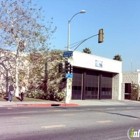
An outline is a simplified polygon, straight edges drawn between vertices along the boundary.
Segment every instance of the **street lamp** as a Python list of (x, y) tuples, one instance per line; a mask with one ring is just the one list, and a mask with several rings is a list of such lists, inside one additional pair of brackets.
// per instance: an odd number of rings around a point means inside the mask
[[(72, 89), (72, 78), (66, 78), (66, 92), (65, 103), (69, 103), (71, 99)], [(68, 38), (67, 51), (71, 50), (70, 49), (70, 23), (75, 16), (82, 13), (85, 13), (85, 10), (81, 10), (81, 11), (73, 15), (72, 17), (68, 22)], [(69, 59), (69, 57), (67, 60), (70, 65)], [(65, 74), (71, 74), (72, 76), (72, 74), (68, 72)]]
[(73, 15), (72, 17), (68, 22), (68, 42), (67, 49), (69, 52), (70, 48), (70, 23), (75, 16), (79, 14), (85, 13), (86, 11), (85, 10), (81, 10), (81, 11)]

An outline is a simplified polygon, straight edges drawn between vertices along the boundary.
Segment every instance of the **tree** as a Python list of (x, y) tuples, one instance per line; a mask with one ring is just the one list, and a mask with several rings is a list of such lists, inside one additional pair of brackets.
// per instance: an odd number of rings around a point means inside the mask
[(30, 54), (30, 67), (29, 78), (30, 76), (29, 83), (29, 88), (27, 96), (30, 97), (37, 98), (41, 98), (55, 100), (62, 100), (64, 97), (64, 90), (66, 86), (64, 80), (63, 82), (63, 77), (64, 73), (58, 73), (58, 67), (60, 62), (64, 63), (65, 59), (65, 58), (62, 57), (62, 51), (60, 50), (50, 50), (52, 51), (42, 53), (40, 54)]
[(8, 83), (9, 79), (12, 81), (13, 80), (12, 77), (10, 77), (12, 72), (13, 74), (14, 72), (14, 68), (15, 60), (12, 58), (16, 55), (12, 53), (8, 53), (11, 51), (0, 49), (0, 78), (1, 76), (0, 82), (1, 80), (0, 88), (0, 92), (4, 94), (5, 92), (8, 93)]
[(51, 26), (53, 22), (48, 22), (48, 29), (46, 26), (43, 22), (44, 18), (42, 15), (42, 8), (38, 8), (37, 5), (32, 3), (32, 0), (2, 0), (0, 4), (0, 32), (1, 48), (6, 49), (13, 50), (16, 52), (15, 57), (15, 81), (16, 89), (15, 96), (19, 97), (19, 87), (18, 83), (19, 75), (19, 61), (20, 56), (23, 52), (30, 53), (35, 53), (39, 52), (46, 51), (49, 49), (48, 44), (49, 46), (48, 40), (50, 39), (56, 28), (52, 31)]
[(84, 50), (83, 48), (83, 52), (89, 54), (91, 54), (91, 50), (89, 48), (85, 48)]
[(115, 55), (113, 59), (113, 60), (122, 61), (121, 55), (117, 54), (119, 55)]

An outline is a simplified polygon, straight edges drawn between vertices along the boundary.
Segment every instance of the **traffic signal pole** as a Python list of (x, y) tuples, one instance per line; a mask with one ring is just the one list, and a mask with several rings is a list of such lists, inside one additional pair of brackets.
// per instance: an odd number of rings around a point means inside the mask
[(75, 47), (74, 51), (83, 43), (93, 37), (97, 36), (98, 34), (94, 35), (93, 35), (87, 38), (80, 42), (76, 48)]
[(100, 29), (98, 34), (93, 35), (81, 41), (74, 50), (74, 51), (83, 43), (93, 37), (98, 36), (98, 43), (102, 43), (104, 40), (104, 34), (103, 29)]
[[(66, 77), (66, 92), (65, 99), (65, 103), (70, 103), (70, 102), (72, 95), (72, 77)], [(93, 37), (98, 36), (98, 43), (102, 43), (104, 40), (104, 34), (103, 29), (100, 29), (98, 34), (93, 35), (83, 40), (78, 44), (74, 50), (74, 51), (83, 43)], [(65, 63), (65, 67), (66, 69), (65, 74), (68, 75), (70, 74), (73, 75), (73, 66), (71, 65), (72, 63), (69, 57), (71, 56), (68, 56), (67, 59), (67, 63)], [(69, 50), (66, 52), (71, 52)]]
[(68, 61), (65, 61), (65, 68), (66, 82), (66, 90), (65, 99), (65, 103), (70, 103), (71, 98), (72, 94), (72, 79), (71, 74), (72, 76), (71, 72), (72, 74), (72, 66), (70, 60), (69, 62), (69, 58)]

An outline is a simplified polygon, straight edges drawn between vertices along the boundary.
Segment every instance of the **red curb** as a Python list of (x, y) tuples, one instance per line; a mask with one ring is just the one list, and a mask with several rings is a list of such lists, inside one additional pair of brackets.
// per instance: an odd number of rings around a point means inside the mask
[(78, 106), (78, 104), (74, 104), (70, 103), (71, 104), (62, 104), (59, 106)]

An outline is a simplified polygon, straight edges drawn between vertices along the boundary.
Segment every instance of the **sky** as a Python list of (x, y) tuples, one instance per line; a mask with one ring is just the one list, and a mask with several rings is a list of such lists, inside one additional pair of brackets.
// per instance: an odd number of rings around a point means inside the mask
[(86, 13), (76, 15), (72, 20), (70, 24), (70, 44), (80, 41), (94, 35), (98, 34), (99, 29), (103, 28), (104, 32), (104, 43), (98, 43), (98, 35), (86, 41), (77, 48), (77, 52), (78, 51), (82, 52), (85, 47), (89, 48), (93, 55), (104, 57), (111, 59), (117, 54), (121, 55), (123, 61), (122, 68), (123, 72), (127, 72), (134, 71), (140, 68), (140, 37), (140, 0), (40, 0), (37, 2), (37, 0), (32, 0), (36, 3), (43, 8), (45, 15), (45, 22), (46, 22), (53, 18), (53, 26), (58, 28), (54, 34), (51, 40), (52, 48), (53, 49), (67, 50), (68, 32), (68, 22), (72, 17), (74, 15), (82, 10), (86, 10)]

